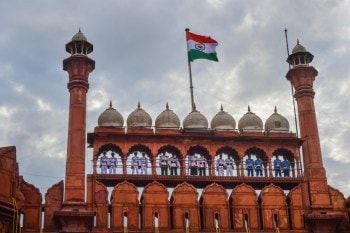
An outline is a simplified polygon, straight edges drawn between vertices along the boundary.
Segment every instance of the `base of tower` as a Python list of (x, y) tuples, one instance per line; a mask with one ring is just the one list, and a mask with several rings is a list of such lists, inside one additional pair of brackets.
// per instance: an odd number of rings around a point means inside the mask
[(311, 229), (313, 233), (337, 233), (337, 230), (338, 226), (345, 217), (344, 214), (337, 212), (321, 212), (319, 213), (314, 213), (306, 214), (305, 217), (307, 223), (310, 231)]
[(93, 225), (95, 213), (94, 211), (87, 211), (85, 207), (80, 203), (64, 203), (61, 211), (57, 211), (54, 213), (56, 218), (59, 222), (61, 226), (61, 230), (58, 232), (63, 233), (73, 232), (76, 233), (90, 233)]

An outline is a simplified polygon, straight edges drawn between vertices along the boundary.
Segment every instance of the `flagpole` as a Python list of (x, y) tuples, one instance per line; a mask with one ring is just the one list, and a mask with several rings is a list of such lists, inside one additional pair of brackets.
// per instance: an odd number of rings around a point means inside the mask
[[(291, 84), (292, 100), (293, 104), (294, 116), (295, 125), (296, 129), (296, 136), (299, 137), (299, 135), (298, 130), (299, 132), (298, 125), (296, 111), (295, 101), (294, 96), (294, 89), (292, 83)], [(288, 32), (286, 28), (285, 27), (284, 33), (285, 31), (285, 35), (286, 45), (287, 52), (288, 58), (290, 54), (289, 51), (288, 37), (287, 32)], [(289, 63), (289, 70), (291, 69), (291, 65)]]
[[(192, 112), (195, 108), (194, 99), (193, 89), (192, 78), (191, 63), (188, 55), (187, 54), (188, 60), (189, 75), (190, 85), (190, 90), (191, 98), (191, 102)], [(188, 28), (186, 28), (185, 31), (188, 32), (191, 30)], [(188, 45), (186, 42), (187, 46), (187, 51), (188, 49)]]

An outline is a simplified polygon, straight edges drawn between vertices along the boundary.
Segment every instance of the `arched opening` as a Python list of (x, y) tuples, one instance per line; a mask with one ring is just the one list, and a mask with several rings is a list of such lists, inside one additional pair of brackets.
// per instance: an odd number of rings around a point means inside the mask
[(188, 233), (189, 231), (189, 216), (188, 212), (185, 212), (184, 215), (184, 220), (185, 232)]
[(219, 215), (220, 214), (216, 213), (214, 215), (214, 226), (216, 230), (216, 232), (220, 232), (220, 222)]

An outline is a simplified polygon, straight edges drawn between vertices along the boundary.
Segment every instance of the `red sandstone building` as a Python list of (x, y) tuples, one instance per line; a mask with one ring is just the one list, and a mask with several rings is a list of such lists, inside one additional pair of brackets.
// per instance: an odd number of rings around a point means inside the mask
[[(265, 123), (248, 108), (248, 112), (239, 120), (237, 130), (234, 118), (221, 108), (208, 127), (208, 119), (194, 108), (183, 121), (180, 128), (180, 118), (168, 107), (156, 118), (154, 126), (150, 115), (139, 106), (128, 116), (125, 127), (123, 117), (112, 105), (101, 114), (93, 133), (86, 133), (86, 95), (89, 88), (88, 76), (94, 69), (95, 62), (87, 55), (93, 51), (93, 45), (87, 41), (86, 37), (79, 31), (65, 47), (70, 56), (63, 61), (63, 69), (68, 72), (70, 100), (67, 154), (65, 180), (53, 185), (43, 199), (38, 189), (19, 176), (15, 147), (0, 148), (0, 232), (48, 232), (78, 232), (82, 233), (95, 232), (286, 232), (304, 233), (309, 232), (335, 233), (350, 232), (349, 219), (349, 198), (345, 199), (342, 193), (328, 185), (326, 174), (323, 164), (315, 112), (313, 84), (318, 72), (310, 64), (314, 56), (298, 43), (287, 60), (291, 67), (286, 76), (295, 89), (295, 97), (298, 107), (300, 137), (290, 132), (288, 120), (275, 111)], [(178, 159), (177, 175), (160, 173), (159, 161), (162, 155), (176, 155)], [(190, 175), (190, 157), (199, 155), (206, 160), (205, 175)], [(248, 155), (254, 159), (260, 158), (262, 162), (262, 176), (252, 176), (247, 173)], [(217, 165), (220, 156), (233, 159), (233, 175), (220, 174)], [(290, 162), (290, 175), (286, 177), (276, 176), (276, 160), (279, 156)], [(104, 160), (100, 157), (105, 153), (107, 158), (112, 158), (112, 152), (117, 160), (117, 169), (110, 174), (103, 170)], [(93, 173), (85, 175), (85, 158), (86, 142), (93, 151)], [(134, 153), (139, 160), (144, 152), (144, 164), (134, 169), (133, 159)], [(147, 174), (135, 174), (139, 168)]]

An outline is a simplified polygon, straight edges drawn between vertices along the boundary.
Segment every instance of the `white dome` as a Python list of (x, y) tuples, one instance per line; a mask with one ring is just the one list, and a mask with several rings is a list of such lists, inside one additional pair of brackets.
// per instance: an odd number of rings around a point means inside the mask
[(186, 128), (195, 128), (197, 129), (202, 128), (200, 129), (208, 128), (208, 121), (204, 115), (203, 115), (198, 111), (197, 111), (195, 107), (194, 108), (185, 118), (183, 122), (183, 127)]
[(127, 127), (151, 127), (152, 125), (152, 119), (150, 115), (144, 110), (140, 107), (140, 102), (138, 102), (138, 107), (128, 116), (127, 121)]
[(265, 131), (285, 131), (289, 132), (289, 123), (287, 119), (283, 116), (277, 113), (277, 109), (275, 106), (274, 113), (266, 120), (265, 125)]
[(72, 37), (72, 41), (87, 41), (87, 39), (83, 33), (82, 33), (80, 29), (79, 29), (78, 33), (77, 33)]
[(98, 126), (103, 127), (122, 127), (124, 123), (124, 120), (122, 116), (117, 110), (112, 107), (112, 102), (110, 102), (110, 106), (99, 116), (98, 121)]
[(236, 125), (236, 123), (234, 119), (231, 115), (224, 111), (222, 105), (220, 110), (213, 118), (211, 122), (211, 128), (213, 129), (226, 130), (231, 130), (235, 129)]
[(156, 119), (155, 122), (155, 127), (158, 128), (179, 128), (180, 126), (180, 122), (179, 118), (173, 111), (169, 109), (168, 102), (166, 105), (166, 109), (161, 113), (159, 115)]
[(263, 129), (263, 123), (261, 119), (256, 115), (252, 112), (251, 113), (250, 108), (248, 105), (248, 112), (239, 120), (238, 127), (240, 131), (250, 130), (259, 131)]

